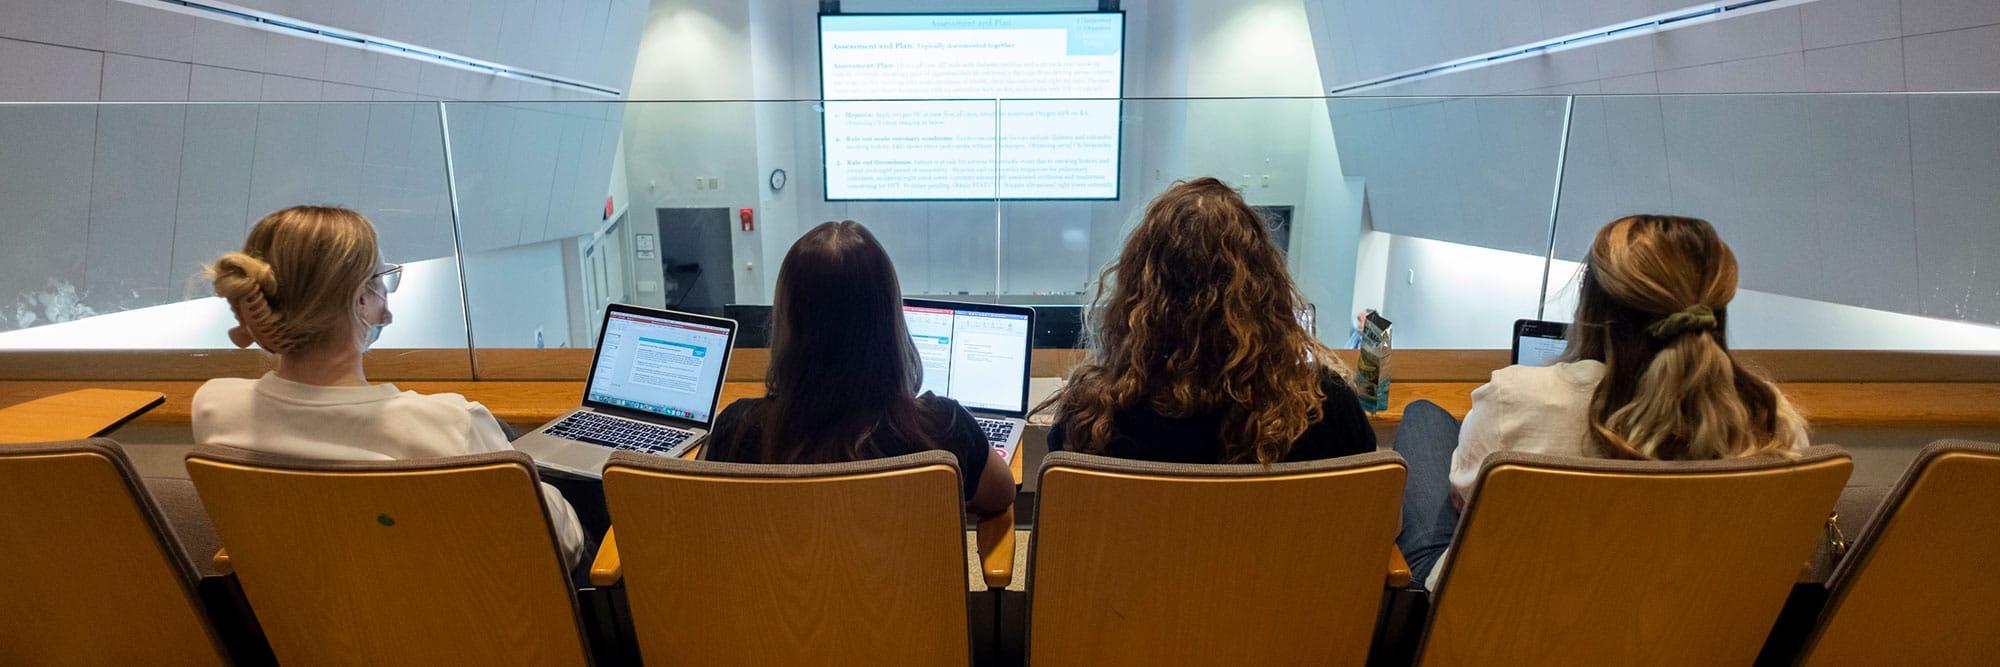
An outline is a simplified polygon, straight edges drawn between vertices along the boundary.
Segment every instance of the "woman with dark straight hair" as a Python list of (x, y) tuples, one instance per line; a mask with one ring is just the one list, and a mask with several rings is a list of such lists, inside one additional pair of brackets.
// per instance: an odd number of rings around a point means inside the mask
[(954, 452), (959, 459), (964, 498), (975, 513), (996, 515), (1011, 505), (1015, 489), (1008, 463), (989, 444), (974, 418), (957, 402), (930, 394), (915, 395), (922, 383), (922, 366), (904, 321), (900, 288), (892, 262), (880, 243), (859, 222), (825, 222), (803, 235), (788, 252), (778, 273), (773, 304), (770, 359), (764, 398), (738, 400), (720, 414), (702, 455), (709, 460), (777, 464), (850, 462), (936, 449)]

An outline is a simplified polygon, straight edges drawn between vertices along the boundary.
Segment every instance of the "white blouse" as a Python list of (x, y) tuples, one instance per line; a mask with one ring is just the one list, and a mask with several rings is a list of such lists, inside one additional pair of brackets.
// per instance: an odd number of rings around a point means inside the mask
[[(455, 393), (427, 395), (397, 389), (393, 384), (333, 387), (297, 383), (269, 373), (258, 379), (222, 378), (205, 382), (192, 399), (192, 428), (195, 442), (305, 458), (344, 461), (421, 459), (509, 450), (512, 446), (488, 409)], [(583, 535), (572, 508), (557, 489), (545, 483), (541, 487), (557, 539), (571, 566), (582, 556)]]
[[(1589, 403), (1598, 383), (1605, 377), (1606, 368), (1602, 362), (1585, 360), (1540, 367), (1515, 365), (1494, 371), (1489, 382), (1472, 392), (1472, 405), (1464, 419), (1449, 474), (1453, 503), (1462, 509), (1471, 498), (1483, 464), (1489, 455), (1502, 451), (1524, 452), (1586, 458), (1599, 456), (1587, 439)], [(1425, 583), (1426, 590), (1435, 591), (1449, 551), (1432, 568)], [(1810, 444), (1803, 427), (1793, 432), (1793, 447), (1801, 450)]]

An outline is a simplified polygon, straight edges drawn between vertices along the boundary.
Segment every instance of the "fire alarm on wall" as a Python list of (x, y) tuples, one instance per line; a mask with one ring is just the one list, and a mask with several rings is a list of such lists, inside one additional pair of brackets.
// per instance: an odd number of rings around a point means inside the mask
[(754, 222), (753, 209), (749, 208), (741, 208), (739, 211), (740, 230), (744, 232), (750, 232), (754, 231)]

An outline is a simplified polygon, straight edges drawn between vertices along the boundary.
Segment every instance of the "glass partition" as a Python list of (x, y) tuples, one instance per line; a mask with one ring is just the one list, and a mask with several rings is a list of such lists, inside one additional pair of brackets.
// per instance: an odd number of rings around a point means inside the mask
[(1569, 110), (1568, 97), (1525, 97), (1328, 99), (1336, 172), (1344, 179), (1340, 205), (1360, 223), (1341, 225), (1355, 228), (1353, 310), (1376, 309), (1395, 324), (1394, 344), (1403, 348), (1508, 348), (1514, 320), (1537, 317)]
[(375, 222), (385, 260), (407, 264), (406, 278), (390, 301), (398, 319), (378, 343), (379, 348), (463, 348), (467, 343), (455, 254), (440, 117), (435, 103), (103, 104), (0, 104), (0, 301), (0, 349), (226, 349), (233, 317), (199, 277), (202, 267), (226, 251), (239, 250), (250, 225), (270, 211), (301, 203), (332, 203), (356, 208)]
[(601, 286), (584, 282), (586, 260), (602, 250), (595, 242), (614, 221), (606, 210), (625, 105), (597, 103), (447, 103), (442, 105), (448, 136), (472, 344), (482, 348), (538, 348), (591, 347), (594, 322), (585, 314), (602, 308), (602, 303), (635, 301), (628, 292), (608, 292), (593, 306), (587, 289)]
[[(1344, 345), (1356, 311), (1375, 308), (1396, 323), (1400, 348), (1505, 348), (1515, 318), (1567, 320), (1574, 307), (1576, 263), (1599, 226), (1629, 212), (1663, 212), (1703, 217), (1716, 223), (1744, 267), (1730, 333), (1738, 348), (2000, 350), (2000, 227), (2000, 94), (1948, 94), (1116, 99), (1116, 137), (1034, 100), (958, 100), (892, 113), (869, 101), (96, 104), (0, 104), (0, 349), (225, 349), (230, 314), (194, 276), (267, 212), (302, 202), (354, 206), (376, 223), (387, 259), (410, 266), (379, 349), (590, 348), (603, 305), (619, 301), (724, 314), (745, 320), (747, 346), (762, 346), (761, 324), (783, 256), (801, 233), (826, 220), (865, 222), (891, 253), (907, 295), (1041, 305), (1069, 327), (1152, 197), (1178, 180), (1212, 175), (1236, 187), (1272, 224), (1299, 285), (1316, 307), (1322, 340)], [(1038, 345), (1071, 344), (1073, 335), (1038, 338)]]
[(1898, 350), (2000, 350), (2000, 273), (1993, 270), (2000, 251), (2000, 136), (2000, 94), (1847, 94), (1795, 95), (1577, 96), (1547, 293), (1551, 318), (1567, 320), (1574, 307), (1577, 269), (1599, 226), (1626, 214), (1655, 211), (1711, 220), (1736, 254), (1742, 273), (1731, 312), (1730, 341), (1739, 348)]

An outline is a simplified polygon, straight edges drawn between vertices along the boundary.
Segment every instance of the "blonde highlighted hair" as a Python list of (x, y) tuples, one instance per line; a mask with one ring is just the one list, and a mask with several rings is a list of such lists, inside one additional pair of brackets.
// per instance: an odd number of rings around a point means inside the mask
[(1346, 375), (1335, 356), (1298, 323), (1295, 312), (1305, 305), (1263, 220), (1228, 186), (1213, 178), (1201, 178), (1173, 185), (1150, 203), (1139, 226), (1130, 235), (1119, 258), (1102, 273), (1092, 309), (1087, 359), (1073, 371), (1066, 386), (1043, 406), (1057, 405), (1073, 450), (1102, 454), (1112, 437), (1114, 416), (1122, 409), (1144, 406), (1168, 418), (1220, 414), (1219, 440), (1227, 462), (1273, 463), (1284, 460), (1295, 440), (1322, 417), (1326, 374)]
[(1610, 458), (1652, 460), (1695, 460), (1726, 459), (1790, 450), (1804, 422), (1770, 380), (1736, 360), (1726, 345), (1727, 306), (1737, 290), (1738, 266), (1732, 252), (1706, 220), (1674, 216), (1636, 215), (1617, 220), (1599, 230), (1586, 260), (1568, 357), (1603, 361), (1607, 373), (1594, 391), (1589, 411), (1589, 438), (1601, 454)]
[(380, 264), (376, 233), (367, 219), (351, 209), (327, 206), (295, 206), (269, 214), (254, 225), (241, 251), (225, 253), (204, 270), (216, 293), (228, 302), (240, 325), (230, 330), (231, 340), (241, 348), (254, 343), (271, 352), (281, 354), (295, 352), (354, 331), (356, 299)]

